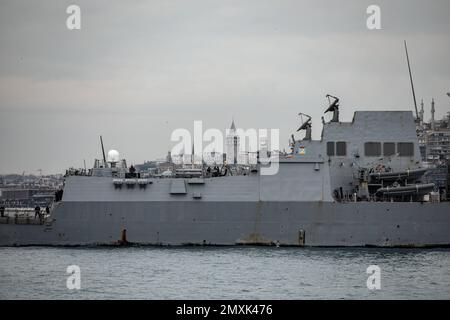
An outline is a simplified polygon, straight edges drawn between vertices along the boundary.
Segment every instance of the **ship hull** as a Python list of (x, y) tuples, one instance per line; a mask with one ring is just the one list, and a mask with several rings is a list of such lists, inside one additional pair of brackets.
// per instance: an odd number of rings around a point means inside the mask
[(450, 246), (450, 203), (390, 202), (373, 202), (341, 203), (316, 201), (312, 202), (242, 201), (207, 202), (185, 201), (140, 201), (136, 202), (120, 201), (102, 201), (78, 202), (64, 201), (55, 208), (50, 219), (42, 225), (12, 224), (0, 224), (0, 246), (40, 245), (63, 246), (94, 245), (121, 245), (125, 244), (146, 245), (264, 245), (309, 246), (360, 246), (405, 247)]

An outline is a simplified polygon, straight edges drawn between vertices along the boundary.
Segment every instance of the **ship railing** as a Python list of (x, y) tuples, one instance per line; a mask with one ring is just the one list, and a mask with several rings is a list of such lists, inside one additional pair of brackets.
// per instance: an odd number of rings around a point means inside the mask
[(0, 224), (20, 224), (27, 225), (25, 224), (36, 225), (41, 225), (46, 222), (50, 215), (46, 214), (45, 210), (41, 210), (37, 216), (34, 208), (5, 208), (2, 216), (0, 216)]

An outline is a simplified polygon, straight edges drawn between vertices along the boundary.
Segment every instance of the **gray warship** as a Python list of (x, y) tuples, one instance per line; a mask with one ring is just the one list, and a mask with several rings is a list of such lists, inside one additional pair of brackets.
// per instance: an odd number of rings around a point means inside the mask
[(87, 172), (69, 172), (66, 177), (63, 192), (58, 195), (46, 215), (35, 217), (5, 209), (0, 220), (0, 246), (40, 245), (64, 246), (93, 245), (265, 245), (288, 246), (352, 246), (409, 247), (449, 246), (450, 242), (450, 203), (433, 195), (434, 184), (421, 182), (426, 170), (422, 163), (416, 129), (416, 119), (411, 111), (356, 111), (350, 123), (339, 120), (339, 99), (332, 96), (327, 111), (332, 113), (332, 118), (323, 124), (321, 140), (311, 140), (311, 117), (297, 130), (305, 132), (303, 140), (292, 136), (291, 151), (279, 154), (279, 169), (275, 175), (261, 175), (261, 162), (239, 174), (211, 174), (205, 167), (176, 170), (172, 176), (146, 177), (128, 167), (124, 160), (108, 159), (96, 160), (94, 167)]

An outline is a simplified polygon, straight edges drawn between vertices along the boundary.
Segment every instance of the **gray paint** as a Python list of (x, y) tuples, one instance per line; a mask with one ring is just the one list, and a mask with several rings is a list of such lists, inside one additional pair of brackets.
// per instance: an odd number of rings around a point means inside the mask
[(164, 245), (202, 244), (223, 245), (246, 244), (264, 244), (299, 245), (298, 238), (300, 230), (305, 230), (305, 246), (411, 246), (450, 245), (449, 226), (450, 203), (431, 204), (409, 203), (354, 203), (308, 202), (205, 202), (195, 201), (147, 202), (65, 202), (60, 205), (54, 216), (55, 221), (48, 225), (10, 225), (0, 224), (0, 244), (5, 245), (74, 245), (117, 244), (122, 230), (126, 228), (128, 241), (139, 244)]
[[(57, 204), (52, 213), (52, 220), (45, 225), (26, 225), (0, 224), (0, 245), (70, 245), (117, 244), (123, 229), (127, 230), (128, 241), (139, 244), (169, 245), (198, 244), (228, 245), (239, 244), (269, 244), (319, 246), (425, 246), (450, 244), (450, 203), (392, 202), (335, 202), (331, 191), (340, 186), (349, 191), (354, 187), (354, 172), (360, 167), (379, 164), (388, 165), (397, 170), (420, 168), (421, 163), (412, 112), (357, 112), (352, 122), (348, 123), (325, 123), (322, 141), (297, 141), (292, 155), (280, 160), (279, 172), (273, 176), (263, 176), (256, 174), (202, 179), (204, 183), (189, 183), (189, 179), (151, 179), (152, 183), (143, 188), (136, 185), (132, 188), (124, 184), (121, 189), (114, 186), (112, 176), (72, 176), (67, 178), (62, 202)], [(395, 156), (375, 160), (371, 157), (365, 157), (363, 147), (366, 141), (395, 142), (414, 142), (415, 154), (411, 157)], [(326, 157), (326, 145), (327, 141), (347, 141), (347, 157)], [(299, 239), (301, 230), (305, 231), (305, 241)], [(298, 154), (299, 147), (304, 147), (305, 155)], [(360, 157), (355, 157), (356, 150)]]

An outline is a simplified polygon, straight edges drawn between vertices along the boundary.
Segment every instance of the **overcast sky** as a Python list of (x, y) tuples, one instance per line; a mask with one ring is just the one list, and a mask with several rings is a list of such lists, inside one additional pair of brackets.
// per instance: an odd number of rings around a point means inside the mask
[[(106, 149), (116, 149), (131, 163), (163, 157), (173, 145), (169, 136), (175, 128), (193, 129), (193, 120), (203, 120), (205, 127), (226, 129), (234, 116), (237, 126), (243, 128), (280, 128), (281, 147), (287, 147), (289, 135), (299, 126), (298, 111), (313, 115), (313, 137), (319, 139), (321, 130), (321, 117), (327, 104), (324, 96), (328, 93), (341, 97), (341, 120), (350, 121), (355, 110), (412, 110), (413, 106), (402, 40), (407, 40), (418, 99), (424, 98), (428, 120), (431, 98), (435, 98), (438, 118), (450, 110), (450, 100), (445, 94), (450, 88), (450, 1), (349, 0), (307, 1), (224, 0), (98, 1), (34, 1), (0, 0), (0, 172), (51, 173), (61, 172), (69, 166), (83, 167), (83, 158), (89, 167), (100, 157), (99, 134), (103, 135)], [(382, 30), (368, 30), (366, 26), (366, 8), (371, 4), (380, 5)], [(75, 3), (81, 7), (81, 30), (66, 29), (66, 7)]]

